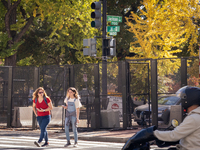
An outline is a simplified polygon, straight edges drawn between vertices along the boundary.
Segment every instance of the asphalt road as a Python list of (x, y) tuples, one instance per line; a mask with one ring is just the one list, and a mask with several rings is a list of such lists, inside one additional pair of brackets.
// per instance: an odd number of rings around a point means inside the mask
[[(38, 137), (32, 136), (17, 136), (19, 135), (5, 136), (1, 135), (0, 138), (0, 150), (37, 150), (41, 149), (52, 150), (50, 149), (57, 150), (68, 150), (66, 149), (82, 150), (121, 150), (124, 144), (122, 143), (103, 142), (93, 141), (87, 141), (79, 140), (78, 143), (79, 144), (78, 147), (73, 147), (73, 140), (71, 140), (72, 145), (66, 148), (63, 146), (66, 144), (66, 140), (62, 139), (49, 139), (49, 141), (50, 145), (47, 147), (37, 147), (33, 144), (34, 142), (34, 141), (38, 140)], [(150, 150), (167, 150), (167, 148), (159, 148), (156, 146), (152, 146)]]
[(0, 150), (19, 150), (32, 149), (30, 150), (39, 149), (51, 149), (58, 150), (56, 149), (63, 150), (69, 149), (84, 150), (121, 150), (123, 143), (117, 143), (103, 142), (85, 141), (79, 140), (78, 143), (79, 144), (78, 147), (74, 148), (73, 145), (73, 140), (71, 141), (72, 145), (71, 145), (67, 148), (64, 147), (65, 143), (66, 145), (66, 140), (62, 139), (49, 139), (50, 146), (43, 148), (37, 147), (33, 144), (34, 142), (34, 141), (38, 140), (38, 137), (24, 136), (2, 136), (1, 134), (0, 139)]
[[(123, 142), (118, 143), (110, 142), (100, 142), (97, 140), (93, 141), (79, 140), (78, 141), (79, 146), (76, 148), (73, 147), (73, 139), (71, 139), (71, 141), (72, 145), (67, 148), (64, 147), (65, 143), (66, 145), (66, 140), (63, 136), (64, 133), (59, 133), (61, 132), (56, 133), (55, 131), (48, 132), (50, 145), (47, 147), (43, 148), (39, 148), (34, 145), (34, 141), (37, 141), (39, 137), (40, 131), (41, 130), (36, 130), (32, 131), (27, 130), (15, 131), (15, 129), (11, 130), (2, 129), (1, 131), (0, 129), (0, 150), (23, 150), (28, 149), (32, 150), (45, 149), (55, 149), (53, 150), (60, 149), (58, 150), (67, 149), (87, 150), (121, 150), (121, 149), (125, 143)], [(152, 145), (150, 150), (166, 150), (169, 148), (159, 148), (155, 145)], [(62, 134), (62, 138), (61, 137)]]

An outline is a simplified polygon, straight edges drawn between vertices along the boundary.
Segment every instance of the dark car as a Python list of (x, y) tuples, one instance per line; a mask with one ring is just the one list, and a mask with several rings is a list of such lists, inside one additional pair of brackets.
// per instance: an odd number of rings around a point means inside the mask
[[(158, 123), (161, 124), (165, 124), (167, 125), (169, 120), (169, 116), (170, 108), (172, 105), (180, 105), (180, 97), (174, 94), (174, 95), (163, 96), (158, 98)], [(134, 109), (134, 114), (133, 112), (134, 117), (134, 121), (138, 123), (138, 125), (145, 125), (151, 123), (151, 103), (149, 108), (149, 104), (145, 104), (140, 106), (139, 106)], [(150, 117), (150, 121), (149, 119)]]

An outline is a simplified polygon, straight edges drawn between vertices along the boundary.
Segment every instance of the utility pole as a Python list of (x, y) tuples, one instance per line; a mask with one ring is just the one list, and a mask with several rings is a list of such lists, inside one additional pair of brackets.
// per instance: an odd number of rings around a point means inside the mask
[[(114, 46), (116, 46), (114, 39), (113, 41), (107, 38), (107, 13), (106, 15), (107, 9), (107, 1), (105, 0), (100, 0), (102, 1), (94, 2), (91, 4), (91, 8), (95, 10), (91, 14), (91, 18), (96, 19), (91, 22), (91, 27), (93, 27), (99, 29), (102, 27), (102, 67), (102, 105), (103, 109), (106, 109), (107, 107), (107, 55), (111, 56), (113, 56), (114, 53), (115, 55), (115, 51), (116, 51)], [(84, 48), (83, 50), (83, 54), (87, 56), (95, 56), (96, 52), (96, 41), (94, 40), (88, 39), (84, 39), (83, 42), (83, 46), (86, 46), (90, 48)], [(112, 43), (112, 54), (110, 55), (110, 43)], [(101, 15), (101, 5), (103, 1), (103, 12)], [(101, 16), (103, 18), (103, 22), (101, 25)], [(90, 42), (93, 41), (95, 42)], [(93, 47), (91, 46), (94, 45)]]
[(102, 100), (102, 105), (104, 109), (107, 107), (107, 54), (106, 43), (106, 39), (107, 31), (106, 33), (107, 21), (107, 14), (106, 16), (107, 8), (106, 0), (103, 0), (103, 20), (102, 35), (102, 95), (103, 93)]
[[(107, 11), (106, 0), (103, 0), (103, 30), (102, 31), (103, 35), (102, 33), (103, 39), (103, 40), (106, 39), (106, 30), (107, 22), (107, 18), (105, 17), (107, 17), (106, 13)], [(104, 48), (103, 50), (103, 56), (106, 56), (106, 51), (104, 54)]]

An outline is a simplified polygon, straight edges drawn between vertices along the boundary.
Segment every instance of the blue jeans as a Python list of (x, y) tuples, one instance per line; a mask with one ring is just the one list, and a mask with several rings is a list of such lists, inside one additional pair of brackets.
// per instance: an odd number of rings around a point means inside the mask
[(39, 126), (41, 131), (39, 140), (38, 141), (39, 143), (42, 142), (43, 138), (45, 139), (45, 142), (48, 142), (48, 139), (47, 126), (49, 123), (51, 119), (51, 116), (49, 115), (45, 116), (38, 116), (37, 119)]
[[(72, 116), (69, 117), (71, 117), (72, 128), (74, 135), (74, 139), (76, 143), (78, 140), (78, 136), (76, 124), (76, 117)], [(67, 140), (70, 141), (69, 130), (69, 126), (66, 125), (66, 124), (68, 120), (67, 116), (65, 119), (65, 132)]]

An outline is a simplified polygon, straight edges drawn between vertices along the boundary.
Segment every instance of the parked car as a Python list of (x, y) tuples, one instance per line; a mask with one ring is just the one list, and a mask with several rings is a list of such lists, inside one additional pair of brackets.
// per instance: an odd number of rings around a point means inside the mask
[[(180, 105), (181, 101), (180, 97), (179, 97), (175, 94), (173, 95), (163, 96), (158, 98), (158, 123), (161, 124), (165, 124), (167, 125), (169, 121), (170, 109), (171, 106), (174, 105)], [(149, 104), (143, 104), (145, 105), (141, 105), (135, 108), (134, 111), (133, 116), (134, 114), (134, 121), (138, 123), (138, 125), (145, 125), (151, 123), (151, 103), (149, 108)], [(150, 111), (149, 109), (150, 107)], [(150, 121), (149, 119), (150, 117)]]

